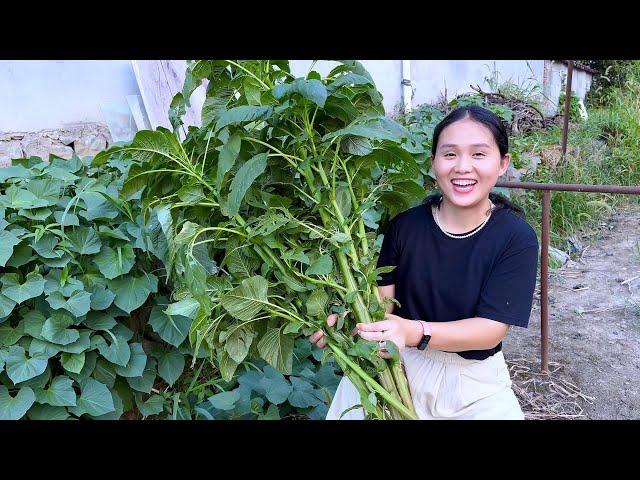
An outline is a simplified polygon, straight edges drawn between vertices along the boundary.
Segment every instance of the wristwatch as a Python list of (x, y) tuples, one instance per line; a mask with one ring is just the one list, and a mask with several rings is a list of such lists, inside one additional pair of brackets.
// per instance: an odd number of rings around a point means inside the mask
[(424, 321), (420, 321), (423, 327), (423, 335), (422, 339), (418, 345), (417, 344), (417, 349), (420, 350), (425, 350), (431, 338), (431, 329), (428, 324), (428, 323)]

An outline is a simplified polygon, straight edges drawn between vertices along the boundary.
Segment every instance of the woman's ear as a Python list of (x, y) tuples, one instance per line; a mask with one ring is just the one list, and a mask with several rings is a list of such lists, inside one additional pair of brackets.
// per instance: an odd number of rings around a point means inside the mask
[(505, 174), (510, 164), (511, 160), (511, 155), (507, 153), (501, 158), (500, 165), (499, 176), (501, 176)]

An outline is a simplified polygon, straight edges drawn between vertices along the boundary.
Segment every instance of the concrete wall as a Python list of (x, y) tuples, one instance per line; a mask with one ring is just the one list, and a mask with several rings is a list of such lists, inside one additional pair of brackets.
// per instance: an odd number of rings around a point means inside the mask
[[(140, 94), (131, 60), (103, 61), (50, 61), (0, 61), (0, 132), (32, 132), (44, 129), (60, 128), (70, 123), (109, 122), (100, 106), (107, 104), (123, 110), (125, 116), (129, 112), (126, 96)], [(567, 71), (564, 64), (541, 60), (526, 61), (522, 60), (497, 61), (487, 60), (415, 60), (410, 63), (413, 92), (413, 106), (436, 101), (445, 93), (448, 100), (461, 93), (470, 91), (470, 85), (479, 84), (483, 90), (490, 90), (486, 78), (496, 74), (499, 83), (509, 81), (530, 89), (537, 83), (542, 91), (546, 76), (545, 95), (549, 98), (545, 108), (548, 114), (555, 112), (560, 91), (560, 71)], [(392, 114), (402, 102), (402, 60), (362, 60), (363, 64), (371, 74), (384, 97), (383, 104), (388, 114)], [(573, 89), (583, 99), (591, 83), (590, 74), (574, 69)], [(295, 76), (305, 76), (313, 62), (309, 60), (291, 60), (291, 69)], [(320, 60), (313, 68), (325, 75), (338, 63)], [(115, 141), (121, 140), (121, 133), (113, 131)]]
[(529, 90), (538, 85), (541, 92), (544, 60), (534, 60), (530, 61), (520, 60), (497, 61), (491, 60), (418, 60), (412, 62), (411, 79), (414, 92), (413, 105), (416, 106), (425, 103), (433, 103), (446, 93), (446, 99), (450, 100), (460, 94), (472, 91), (471, 85), (479, 85), (483, 91), (492, 91), (486, 78), (495, 78), (499, 84), (509, 81), (525, 89)]
[[(558, 109), (558, 102), (560, 95), (566, 87), (566, 76), (568, 69), (567, 65), (563, 63), (550, 61), (545, 61), (545, 75), (548, 79), (545, 83), (545, 95), (546, 99), (545, 106), (545, 114), (550, 115), (557, 113)], [(580, 99), (584, 101), (585, 97), (591, 86), (593, 77), (591, 74), (574, 67), (572, 75), (572, 90)], [(562, 87), (563, 76), (565, 80), (564, 87)]]
[(101, 103), (127, 106), (126, 95), (140, 95), (130, 60), (100, 61), (30, 61), (0, 61), (0, 132), (37, 131), (43, 129), (55, 129), (70, 123), (89, 122), (105, 122), (104, 117), (100, 107)]

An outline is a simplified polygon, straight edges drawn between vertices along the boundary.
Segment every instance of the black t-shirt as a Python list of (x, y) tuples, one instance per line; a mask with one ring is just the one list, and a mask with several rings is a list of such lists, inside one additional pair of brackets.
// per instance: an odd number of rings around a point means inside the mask
[[(476, 317), (482, 317), (512, 325), (527, 327), (531, 310), (537, 270), (538, 242), (534, 229), (523, 219), (507, 208), (496, 208), (484, 227), (467, 238), (451, 238), (445, 235), (436, 224), (429, 206), (422, 204), (399, 214), (391, 220), (384, 238), (377, 267), (396, 265), (395, 270), (381, 275), (379, 286), (395, 284), (395, 297), (401, 307), (395, 306), (393, 313), (404, 318), (434, 322), (444, 322)], [(492, 349), (455, 352), (464, 358), (481, 360), (487, 358), (501, 350), (502, 342)]]

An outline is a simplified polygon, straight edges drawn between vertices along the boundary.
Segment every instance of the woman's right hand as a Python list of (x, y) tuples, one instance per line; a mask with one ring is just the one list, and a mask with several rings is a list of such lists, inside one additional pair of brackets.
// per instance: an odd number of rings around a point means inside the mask
[[(321, 348), (325, 348), (326, 344), (324, 340), (324, 332), (321, 330), (319, 330), (314, 333), (308, 337), (311, 343), (316, 345)], [(338, 314), (335, 313), (328, 315), (327, 320), (326, 320), (329, 327), (333, 327), (336, 323), (338, 319)]]

